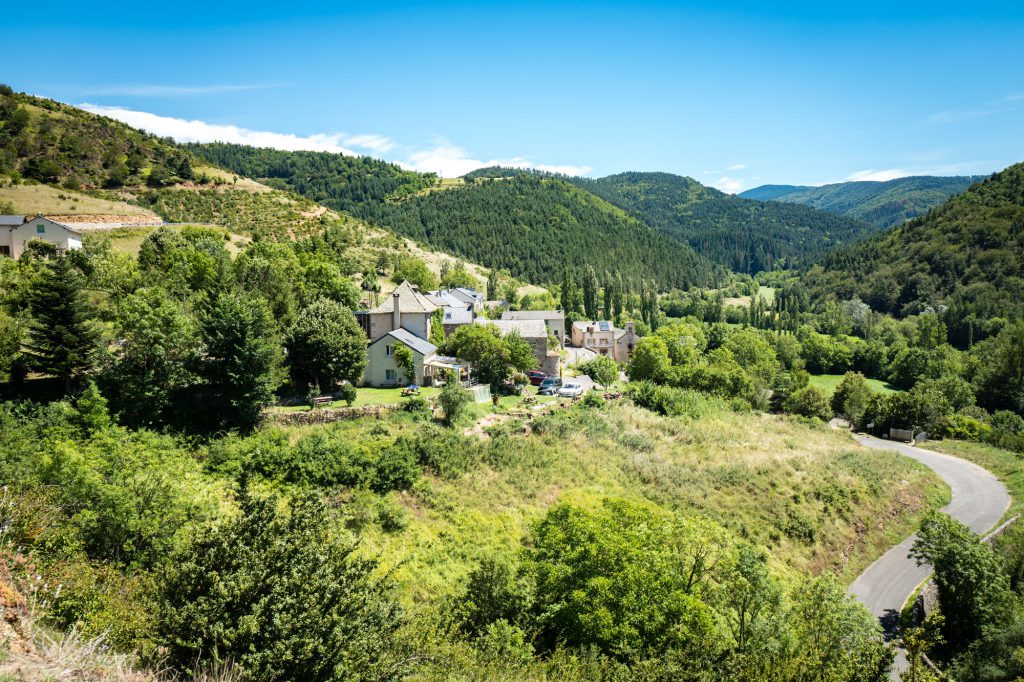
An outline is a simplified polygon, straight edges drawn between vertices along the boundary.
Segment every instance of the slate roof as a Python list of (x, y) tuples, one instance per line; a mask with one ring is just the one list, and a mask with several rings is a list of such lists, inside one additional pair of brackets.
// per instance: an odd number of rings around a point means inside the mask
[(429, 355), (437, 352), (437, 347), (428, 341), (420, 338), (403, 328), (393, 330), (370, 344), (371, 346), (376, 344), (389, 337), (393, 340), (399, 341), (403, 343), (411, 349), (423, 356)]
[(464, 308), (445, 308), (443, 319), (443, 324), (468, 324), (474, 321), (474, 312), (466, 303)]
[(521, 337), (526, 338), (536, 338), (540, 337), (547, 338), (548, 334), (546, 325), (543, 320), (494, 320), (478, 318), (475, 323), (494, 326), (498, 328), (503, 336), (513, 331), (518, 331)]
[(11, 227), (19, 226), (25, 222), (25, 215), (0, 215), (0, 226)]
[(399, 296), (399, 307), (401, 313), (431, 313), (439, 306), (432, 302), (422, 293), (407, 281), (403, 281), (391, 294), (387, 295), (382, 303), (368, 312), (372, 314), (379, 313), (393, 313), (393, 297), (396, 292)]
[(502, 320), (564, 320), (564, 311), (543, 310), (541, 311), (528, 310), (523, 311), (507, 311), (502, 314)]

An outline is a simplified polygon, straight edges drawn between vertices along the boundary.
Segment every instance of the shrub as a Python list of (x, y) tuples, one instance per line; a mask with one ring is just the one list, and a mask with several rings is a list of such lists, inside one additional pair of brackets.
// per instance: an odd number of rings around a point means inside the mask
[(604, 407), (605, 403), (604, 397), (595, 391), (592, 390), (585, 393), (581, 402), (582, 406), (588, 408), (600, 408)]
[(991, 430), (990, 426), (975, 418), (961, 414), (951, 414), (941, 420), (936, 434), (941, 437), (965, 440), (982, 440)]
[(393, 490), (406, 490), (419, 478), (420, 473), (417, 461), (416, 453), (405, 447), (389, 447), (382, 452), (376, 464), (374, 477), (370, 486), (377, 492), (381, 493)]
[(295, 680), (390, 679), (402, 676), (409, 664), (399, 651), (395, 635), (403, 620), (386, 581), (374, 576), (376, 561), (356, 556), (354, 543), (343, 543), (333, 538), (325, 507), (312, 497), (301, 496), (293, 501), (288, 515), (278, 514), (279, 499), (257, 499), (243, 489), (240, 515), (197, 541), (170, 562), (161, 586), (160, 631), (171, 664), (180, 671), (191, 670), (197, 663), (216, 664), (235, 662), (251, 680)]
[(795, 392), (785, 401), (784, 406), (785, 411), (797, 415), (825, 420), (831, 418), (831, 412), (827, 400), (822, 392), (814, 386), (807, 386)]
[(463, 388), (454, 375), (448, 377), (438, 396), (438, 402), (444, 414), (444, 419), (449, 425), (455, 423), (464, 412), (467, 405), (471, 399), (468, 392)]
[(358, 396), (356, 387), (350, 382), (345, 381), (341, 385), (339, 391), (339, 398), (344, 401), (345, 401), (348, 406), (352, 406)]
[(431, 411), (430, 405), (426, 398), (419, 396), (410, 396), (403, 405), (402, 409), (408, 412), (421, 415), (429, 415)]
[(834, 413), (847, 419), (851, 424), (858, 426), (863, 423), (863, 418), (872, 392), (862, 374), (853, 372), (847, 372), (836, 388), (831, 401), (831, 408)]

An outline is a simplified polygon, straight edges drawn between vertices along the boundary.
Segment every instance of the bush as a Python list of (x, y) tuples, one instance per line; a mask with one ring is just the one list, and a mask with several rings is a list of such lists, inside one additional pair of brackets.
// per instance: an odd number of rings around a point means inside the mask
[(251, 454), (250, 468), (265, 477), (294, 483), (321, 486), (343, 485), (348, 486), (362, 485), (370, 480), (374, 472), (372, 457), (366, 448), (326, 431), (316, 431), (299, 439), (294, 447), (290, 447), (283, 441), (272, 443), (260, 438), (253, 440), (249, 446)]
[(605, 400), (603, 396), (594, 390), (592, 390), (585, 393), (581, 402), (582, 406), (588, 408), (602, 408), (605, 404)]
[(944, 438), (950, 438), (964, 440), (981, 440), (989, 434), (991, 427), (978, 419), (962, 414), (952, 414), (943, 418), (937, 431), (937, 435)]
[(338, 392), (341, 400), (345, 401), (348, 406), (352, 406), (358, 396), (356, 387), (350, 382), (347, 381), (342, 383)]
[(421, 415), (431, 415), (431, 408), (429, 403), (424, 397), (418, 396), (410, 396), (403, 405), (402, 409), (408, 412)]
[(392, 490), (406, 490), (418, 479), (420, 474), (416, 454), (408, 448), (399, 446), (400, 447), (389, 447), (382, 452), (376, 464), (374, 477), (371, 486), (378, 494)]
[(843, 417), (855, 426), (861, 425), (872, 391), (862, 374), (853, 372), (847, 372), (836, 388), (831, 401), (832, 411), (837, 415)]
[(257, 499), (243, 489), (240, 516), (210, 532), (171, 560), (161, 586), (160, 633), (171, 664), (180, 671), (190, 671), (198, 664), (236, 663), (250, 680), (358, 680), (399, 678), (409, 667), (395, 640), (403, 619), (386, 581), (374, 576), (376, 561), (356, 556), (354, 543), (343, 543), (333, 538), (325, 506), (311, 497), (301, 496), (293, 501), (288, 515), (277, 513), (278, 498)]
[(786, 412), (806, 417), (827, 420), (832, 416), (828, 401), (820, 390), (813, 386), (807, 386), (792, 394), (784, 403), (784, 408)]
[(467, 405), (471, 399), (469, 393), (463, 388), (454, 375), (448, 377), (438, 396), (438, 402), (444, 414), (444, 419), (449, 425), (455, 423), (464, 412)]

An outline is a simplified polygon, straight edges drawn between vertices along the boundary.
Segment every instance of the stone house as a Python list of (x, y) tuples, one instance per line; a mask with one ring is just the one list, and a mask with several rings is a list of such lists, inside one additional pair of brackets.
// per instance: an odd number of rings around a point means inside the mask
[[(391, 387), (427, 383), (427, 378), (433, 376), (431, 364), (437, 357), (437, 347), (427, 341), (416, 336), (407, 330), (399, 328), (388, 332), (369, 344), (367, 351), (367, 364), (364, 374), (364, 384), (374, 387)], [(400, 344), (407, 346), (412, 352), (414, 369), (413, 376), (408, 376), (403, 368), (399, 368), (395, 355), (395, 347)]]
[(573, 323), (571, 333), (571, 341), (574, 346), (583, 347), (603, 355), (609, 355), (618, 362), (627, 363), (631, 357), (634, 348), (639, 339), (632, 321), (626, 322), (624, 329), (617, 328), (611, 321), (578, 321)]
[(407, 281), (403, 281), (381, 304), (371, 310), (355, 312), (371, 343), (376, 341), (393, 330), (405, 329), (415, 336), (425, 340), (430, 338), (431, 317), (438, 306)]
[(543, 321), (551, 333), (558, 341), (560, 345), (564, 343), (565, 333), (565, 316), (562, 311), (552, 310), (537, 311), (527, 310), (522, 311), (507, 311), (502, 314), (502, 320), (520, 321), (537, 320)]
[(548, 351), (548, 329), (542, 320), (493, 320), (478, 318), (475, 323), (479, 324), (493, 326), (499, 329), (503, 336), (516, 331), (532, 347), (537, 363), (536, 369), (541, 371), (550, 376), (559, 376), (560, 353), (556, 350)]

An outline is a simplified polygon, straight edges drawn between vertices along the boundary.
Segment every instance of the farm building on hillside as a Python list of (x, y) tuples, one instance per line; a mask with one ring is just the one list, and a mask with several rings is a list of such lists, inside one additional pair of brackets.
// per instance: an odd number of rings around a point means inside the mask
[(80, 249), (82, 245), (82, 237), (81, 233), (67, 226), (42, 216), (2, 215), (0, 219), (0, 255), (16, 259), (24, 252), (27, 243), (35, 240), (50, 243), (62, 250)]

